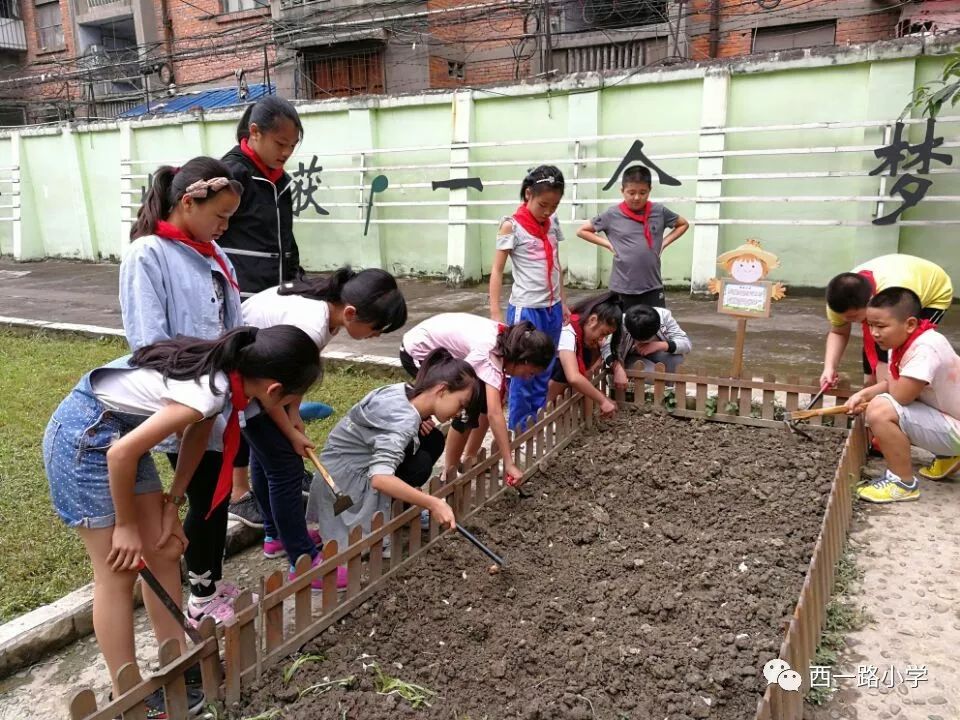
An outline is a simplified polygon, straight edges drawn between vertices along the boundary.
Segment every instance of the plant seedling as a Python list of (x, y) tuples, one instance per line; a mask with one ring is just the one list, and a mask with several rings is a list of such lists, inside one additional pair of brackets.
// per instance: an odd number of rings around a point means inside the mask
[(289, 683), (297, 673), (305, 664), (315, 662), (322, 662), (326, 659), (324, 655), (320, 654), (302, 654), (295, 659), (291, 664), (285, 667), (282, 676), (282, 680), (285, 685)]
[(412, 708), (417, 709), (423, 706), (430, 707), (430, 700), (438, 695), (435, 691), (419, 685), (408, 683), (384, 673), (376, 663), (373, 667), (375, 674), (374, 685), (377, 693), (383, 695), (395, 694), (410, 703)]
[(336, 687), (347, 689), (353, 686), (356, 680), (355, 676), (351, 675), (346, 677), (317, 683), (309, 686), (300, 691), (298, 696), (298, 700), (309, 694), (322, 694)]

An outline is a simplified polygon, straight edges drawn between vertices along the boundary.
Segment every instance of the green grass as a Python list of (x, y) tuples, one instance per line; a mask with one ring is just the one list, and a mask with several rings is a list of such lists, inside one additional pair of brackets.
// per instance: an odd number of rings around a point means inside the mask
[[(121, 339), (94, 340), (80, 337), (0, 331), (0, 519), (0, 623), (58, 598), (91, 580), (91, 569), (77, 534), (63, 525), (51, 507), (42, 461), (41, 441), (44, 429), (52, 412), (85, 372), (129, 351)], [(307, 426), (307, 433), (320, 447), (338, 418), (369, 390), (397, 380), (399, 376), (357, 366), (328, 369), (323, 384), (312, 391), (307, 399), (325, 402), (335, 408), (335, 416)], [(165, 458), (157, 464), (168, 480), (170, 476)]]

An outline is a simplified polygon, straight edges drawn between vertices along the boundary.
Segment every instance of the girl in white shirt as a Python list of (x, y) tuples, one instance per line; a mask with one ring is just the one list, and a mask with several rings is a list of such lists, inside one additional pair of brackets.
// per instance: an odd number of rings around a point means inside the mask
[[(145, 562), (175, 601), (181, 599), (180, 560), (187, 543), (178, 515), (187, 485), (204, 453), (215, 418), (229, 408), (229, 418), (224, 436), (224, 464), (208, 515), (230, 496), (232, 455), (236, 450), (244, 408), (254, 400), (267, 410), (307, 391), (320, 374), (320, 359), (315, 345), (303, 331), (287, 325), (261, 330), (242, 326), (214, 340), (180, 337), (151, 344), (85, 375), (53, 414), (43, 437), (43, 456), (54, 508), (67, 525), (77, 528), (94, 568), (93, 629), (117, 690), (117, 673), (126, 664), (135, 662), (132, 592), (138, 569)], [(170, 494), (164, 493), (150, 453), (151, 449), (171, 434), (181, 434), (180, 453)], [(187, 650), (182, 630), (151, 591), (144, 590), (144, 599), (159, 645), (173, 637)]]

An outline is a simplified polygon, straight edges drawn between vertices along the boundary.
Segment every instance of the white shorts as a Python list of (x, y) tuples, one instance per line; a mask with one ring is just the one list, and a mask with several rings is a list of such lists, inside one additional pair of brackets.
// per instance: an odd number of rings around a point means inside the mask
[(924, 403), (917, 401), (903, 406), (889, 394), (885, 393), (878, 396), (889, 402), (898, 414), (900, 428), (908, 437), (912, 445), (922, 448), (939, 456), (960, 456), (960, 423), (948, 415)]

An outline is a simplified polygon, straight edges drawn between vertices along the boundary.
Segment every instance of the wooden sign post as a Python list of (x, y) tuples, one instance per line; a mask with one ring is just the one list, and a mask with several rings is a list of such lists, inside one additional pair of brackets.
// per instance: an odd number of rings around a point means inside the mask
[(771, 301), (783, 298), (787, 289), (781, 283), (762, 280), (770, 270), (780, 266), (776, 256), (761, 249), (759, 241), (751, 239), (739, 247), (718, 257), (718, 265), (725, 267), (732, 277), (709, 280), (708, 285), (709, 292), (718, 294), (718, 312), (738, 317), (737, 330), (731, 376), (739, 379), (743, 371), (743, 359), (747, 322), (748, 318), (768, 318), (771, 313)]

